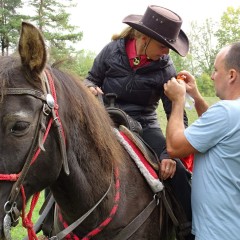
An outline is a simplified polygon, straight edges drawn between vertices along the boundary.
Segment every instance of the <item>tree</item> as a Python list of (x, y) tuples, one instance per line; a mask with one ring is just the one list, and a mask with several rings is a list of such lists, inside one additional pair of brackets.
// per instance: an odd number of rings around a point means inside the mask
[(92, 66), (94, 59), (96, 55), (95, 53), (90, 51), (80, 50), (67, 59), (67, 61), (63, 61), (57, 62), (54, 64), (57, 65), (60, 69), (69, 71), (70, 72), (81, 77), (83, 79), (87, 76), (88, 72)]
[(195, 75), (202, 75), (202, 73), (207, 73), (205, 74), (211, 75), (212, 71), (212, 68), (215, 57), (217, 51), (216, 47), (217, 43), (215, 39), (214, 38), (214, 29), (216, 32), (216, 24), (210, 19), (206, 19), (204, 23), (200, 25), (195, 22), (191, 22), (191, 31), (189, 35), (190, 41), (190, 52), (192, 56), (192, 59), (193, 63), (192, 63)]
[(18, 30), (21, 23), (22, 19), (25, 19), (27, 16), (19, 14), (18, 12), (20, 8), (21, 8), (23, 4), (22, 4), (21, 0), (0, 0), (0, 40), (1, 52), (2, 56), (10, 54), (9, 53), (11, 49), (13, 51), (16, 47), (17, 41), (19, 36), (19, 32)]
[(210, 75), (206, 73), (202, 73), (197, 79), (197, 83), (199, 90), (203, 96), (208, 97), (213, 97), (215, 96), (215, 92), (213, 84), (213, 81), (211, 79), (211, 75)]
[(71, 45), (71, 44), (81, 40), (83, 33), (80, 31), (78, 31), (78, 27), (70, 24), (69, 23), (70, 14), (66, 12), (66, 9), (75, 6), (72, 0), (36, 0), (28, 0), (28, 4), (32, 7), (36, 14), (31, 16), (30, 20), (42, 31), (44, 35), (49, 47), (50, 57), (50, 62), (54, 63), (53, 62), (68, 58), (75, 50)]
[(216, 31), (215, 36), (217, 37), (218, 47), (219, 49), (226, 45), (240, 40), (240, 7), (236, 9), (235, 9), (232, 7), (228, 7), (226, 12), (224, 12), (221, 18), (220, 25), (219, 29)]
[(191, 65), (191, 54), (189, 54), (185, 57), (182, 57), (178, 54), (173, 51), (171, 51), (170, 54), (171, 57), (175, 66), (177, 72), (178, 72), (184, 69), (187, 70), (188, 70), (192, 72), (193, 70), (192, 66)]
[(75, 60), (75, 64), (74, 65), (73, 71), (79, 75), (85, 78), (87, 76), (88, 72), (91, 68), (93, 64), (93, 61), (96, 55), (94, 52), (82, 50), (78, 52), (77, 52)]

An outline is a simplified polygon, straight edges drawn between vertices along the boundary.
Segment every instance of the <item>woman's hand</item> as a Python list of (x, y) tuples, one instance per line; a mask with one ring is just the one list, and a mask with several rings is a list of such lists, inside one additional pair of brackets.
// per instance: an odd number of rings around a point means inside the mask
[(102, 96), (103, 92), (99, 87), (95, 87), (91, 86), (92, 87), (89, 87), (90, 92), (94, 95), (97, 96), (99, 94), (101, 94)]
[(175, 161), (171, 159), (163, 159), (162, 161), (161, 159), (160, 170), (160, 178), (161, 180), (165, 180), (170, 177), (171, 179), (174, 175), (176, 170), (176, 161)]

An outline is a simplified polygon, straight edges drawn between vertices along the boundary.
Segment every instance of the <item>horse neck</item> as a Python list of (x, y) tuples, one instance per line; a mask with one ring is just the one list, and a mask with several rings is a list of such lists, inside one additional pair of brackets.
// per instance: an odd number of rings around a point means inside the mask
[[(75, 219), (80, 216), (96, 203), (102, 197), (109, 187), (112, 180), (116, 162), (122, 159), (119, 144), (112, 132), (110, 121), (106, 111), (104, 109), (89, 92), (86, 88), (76, 84), (72, 87), (69, 80), (67, 85), (63, 80), (63, 86), (58, 88), (63, 92), (58, 91), (59, 95), (63, 96), (59, 100), (59, 105), (61, 108), (61, 116), (65, 132), (67, 143), (67, 155), (70, 172), (70, 176), (66, 176), (63, 171), (60, 175), (56, 183), (52, 188), (56, 199), (64, 213), (73, 214), (64, 217)], [(115, 191), (112, 185), (107, 200), (105, 198), (104, 204), (100, 206), (99, 213), (103, 208), (107, 208), (105, 212), (109, 211), (108, 207), (107, 201), (111, 202), (110, 206), (112, 206)], [(95, 215), (98, 215), (98, 211), (96, 211)], [(71, 94), (69, 93), (71, 86)]]
[[(70, 223), (77, 219), (90, 209), (107, 193), (108, 198), (104, 198), (102, 202), (91, 215), (92, 216), (81, 225), (85, 229), (91, 226), (96, 221), (101, 219), (109, 214), (113, 205), (114, 199), (115, 193), (116, 195), (115, 188), (114, 173), (111, 165), (108, 169), (103, 169), (99, 163), (100, 161), (99, 157), (95, 155), (89, 155), (93, 158), (83, 159), (81, 166), (76, 164), (70, 164), (70, 175), (66, 176), (62, 171), (56, 185), (55, 183), (52, 190), (59, 206), (62, 212), (64, 220)], [(87, 161), (92, 161), (93, 168), (89, 169), (89, 164), (85, 164)]]
[[(53, 191), (56, 196), (61, 208), (66, 210), (63, 212), (73, 213), (77, 216), (81, 215), (92, 207), (103, 195), (107, 190), (112, 183), (110, 195), (108, 193), (108, 198), (110, 202), (112, 202), (114, 191), (114, 187), (113, 174), (114, 166), (110, 160), (109, 160), (107, 155), (100, 157), (92, 143), (86, 141), (85, 137), (78, 137), (75, 139), (71, 138), (68, 143), (68, 150), (67, 152), (70, 171), (70, 175), (68, 176), (62, 171), (59, 178), (54, 186)], [(78, 132), (75, 136), (84, 136), (84, 133)], [(74, 144), (77, 138), (78, 138), (78, 149)], [(75, 206), (79, 206), (76, 210)], [(63, 195), (67, 197), (65, 199)], [(77, 219), (75, 216), (73, 218)]]

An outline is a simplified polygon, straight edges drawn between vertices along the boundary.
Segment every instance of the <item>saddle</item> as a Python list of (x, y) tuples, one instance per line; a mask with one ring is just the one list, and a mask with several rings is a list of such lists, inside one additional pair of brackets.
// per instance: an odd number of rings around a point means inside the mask
[(119, 127), (119, 131), (124, 133), (137, 147), (141, 152), (150, 165), (152, 166), (154, 170), (158, 171), (159, 167), (158, 162), (158, 158), (156, 154), (152, 148), (142, 139), (140, 135), (135, 133), (125, 126), (124, 125), (120, 125)]
[(127, 114), (122, 110), (118, 108), (114, 107), (107, 107), (106, 109), (116, 128), (119, 128), (120, 125), (124, 126), (132, 132), (136, 133), (140, 135), (141, 135), (142, 131), (142, 127), (140, 123), (139, 122), (135, 120)]
[(117, 95), (113, 93), (109, 93), (105, 96), (108, 102), (108, 106), (106, 106), (106, 109), (116, 128), (119, 128), (120, 125), (126, 126), (129, 130), (138, 134), (141, 135), (142, 131), (142, 127), (140, 123), (131, 117), (125, 112), (119, 108), (118, 109), (115, 105), (115, 100), (116, 102)]
[(142, 153), (151, 166), (152, 166), (157, 172), (159, 168), (158, 161), (158, 157), (152, 148), (143, 140), (141, 136), (142, 132), (142, 127), (140, 123), (127, 114), (127, 113), (120, 109), (115, 106), (115, 101), (117, 97), (117, 95), (112, 93), (106, 94), (106, 96), (108, 100), (109, 104), (110, 105), (106, 107), (106, 109), (116, 128), (123, 132), (130, 140), (134, 142), (134, 143), (139, 149)]

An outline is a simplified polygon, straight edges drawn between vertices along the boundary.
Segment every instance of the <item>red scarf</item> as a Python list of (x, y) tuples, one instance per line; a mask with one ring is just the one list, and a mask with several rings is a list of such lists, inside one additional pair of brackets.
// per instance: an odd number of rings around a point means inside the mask
[(136, 40), (134, 39), (129, 39), (126, 44), (126, 50), (129, 60), (129, 61), (131, 68), (135, 69), (143, 66), (150, 63), (151, 61), (152, 60), (148, 59), (146, 55), (139, 55), (138, 57), (136, 50)]

